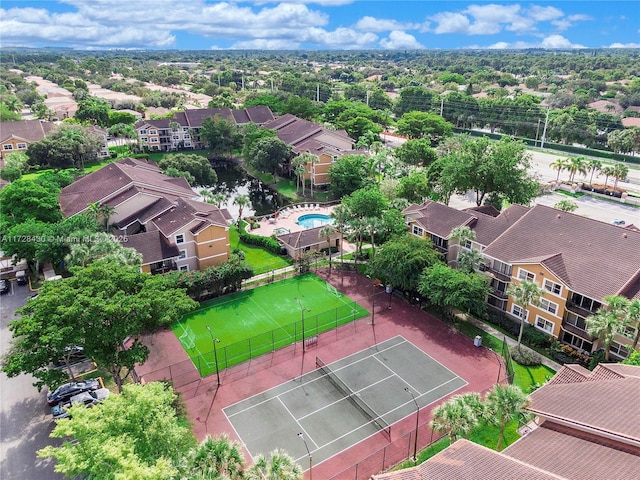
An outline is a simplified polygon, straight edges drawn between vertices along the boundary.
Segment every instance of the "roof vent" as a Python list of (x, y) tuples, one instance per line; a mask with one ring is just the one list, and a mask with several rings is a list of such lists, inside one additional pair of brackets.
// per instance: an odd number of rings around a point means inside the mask
[(623, 235), (623, 238), (627, 238), (627, 233), (623, 233), (622, 237)]
[(562, 216), (559, 214), (557, 214), (557, 218), (560, 218)]

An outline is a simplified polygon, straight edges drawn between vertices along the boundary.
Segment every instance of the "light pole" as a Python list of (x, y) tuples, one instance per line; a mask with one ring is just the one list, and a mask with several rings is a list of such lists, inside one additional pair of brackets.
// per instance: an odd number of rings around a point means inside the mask
[(209, 325), (206, 325), (206, 329), (207, 329), (211, 337), (213, 345), (214, 351), (214, 359), (216, 368), (217, 384), (219, 387), (221, 384), (219, 370), (216, 344), (221, 342), (218, 338), (214, 338), (211, 329)]
[(388, 284), (386, 287), (386, 291), (389, 295), (389, 300), (388, 309), (391, 309), (391, 303), (393, 288), (391, 284)]
[(371, 325), (375, 325), (375, 281), (371, 276), (367, 275), (367, 279), (368, 278), (371, 280), (372, 284), (372, 291), (371, 300), (372, 302)]
[(417, 443), (418, 437), (419, 417), (419, 413), (420, 409), (415, 397), (411, 390), (407, 387), (404, 388), (405, 392), (406, 392), (410, 394), (416, 407), (416, 425), (415, 429), (414, 448), (414, 454), (413, 459), (417, 464)]
[(309, 480), (312, 480), (312, 456), (308, 447), (308, 445), (305, 438), (304, 437), (302, 432), (300, 432), (299, 434), (298, 432), (298, 437), (303, 441), (308, 454), (309, 462)]
[(303, 354), (306, 350), (305, 341), (305, 319), (304, 315), (305, 311), (309, 312), (312, 311), (308, 308), (305, 309), (305, 308), (298, 297), (294, 297), (297, 302), (299, 306), (301, 311), (302, 331), (302, 342)]

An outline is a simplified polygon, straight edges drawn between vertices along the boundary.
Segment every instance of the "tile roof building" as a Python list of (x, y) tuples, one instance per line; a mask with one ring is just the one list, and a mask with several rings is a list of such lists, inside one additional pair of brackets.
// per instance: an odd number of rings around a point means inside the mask
[[(528, 409), (535, 417), (522, 431), (525, 435), (499, 453), (465, 440), (460, 440), (420, 465), (407, 469), (374, 475), (371, 480), (431, 480), (470, 479), (572, 479), (591, 480), (635, 478), (640, 470), (640, 408), (637, 403), (640, 393), (640, 366), (599, 364), (593, 372), (571, 365), (566, 365), (546, 384), (532, 393)], [(581, 375), (575, 376), (576, 367)]]
[[(583, 352), (590, 353), (601, 347), (600, 343), (586, 332), (586, 318), (604, 305), (606, 296), (620, 295), (630, 299), (640, 299), (640, 232), (539, 205), (532, 208), (514, 205), (494, 216), (482, 209), (468, 209), (462, 211), (428, 200), (420, 205), (412, 205), (403, 211), (410, 232), (414, 235), (431, 239), (437, 249), (443, 253), (449, 263), (455, 264), (459, 253), (467, 248), (479, 251), (483, 259), (478, 269), (491, 277), (491, 292), (487, 301), (490, 307), (509, 316), (518, 323), (522, 318), (537, 328)], [(524, 280), (533, 281), (546, 291), (538, 305), (517, 305), (507, 293), (509, 285)], [(637, 327), (627, 329), (612, 342), (610, 353), (613, 359), (621, 360), (628, 355), (626, 347), (631, 344), (637, 332)], [(468, 226), (475, 234), (475, 239), (463, 245), (451, 239), (451, 233), (457, 226)], [(612, 253), (619, 260), (610, 262)]]
[(6, 155), (15, 152), (25, 152), (30, 144), (41, 140), (55, 127), (55, 123), (36, 120), (23, 120), (25, 121), (5, 122), (0, 122), (0, 167), (4, 167), (4, 159)]
[(263, 106), (256, 106), (238, 110), (223, 107), (219, 108), (188, 109), (183, 112), (175, 112), (171, 118), (138, 121), (134, 126), (138, 137), (140, 147), (151, 150), (162, 151), (174, 151), (184, 149), (203, 149), (204, 145), (199, 135), (199, 131), (205, 119), (219, 117), (235, 125), (244, 125), (248, 123), (254, 123), (261, 125), (275, 119), (269, 107)]
[(135, 248), (143, 255), (143, 271), (151, 273), (163, 273), (170, 270), (202, 270), (228, 260), (230, 253), (228, 223), (231, 219), (228, 210), (193, 200), (198, 197), (184, 178), (175, 178), (164, 175), (154, 163), (138, 159), (125, 158), (110, 164), (80, 179), (63, 189), (59, 197), (60, 207), (65, 217), (87, 212), (92, 204), (108, 205), (115, 211), (108, 220), (124, 246)]

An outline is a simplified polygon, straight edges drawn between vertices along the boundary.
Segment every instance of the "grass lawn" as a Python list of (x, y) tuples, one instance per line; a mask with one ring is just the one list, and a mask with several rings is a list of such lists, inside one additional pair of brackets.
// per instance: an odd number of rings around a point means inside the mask
[(169, 155), (179, 153), (198, 155), (207, 158), (211, 154), (211, 150), (183, 150), (185, 151), (167, 152), (148, 152), (148, 156), (151, 161), (157, 162), (161, 160), (165, 155)]
[(232, 250), (239, 249), (245, 253), (245, 259), (254, 269), (256, 275), (268, 272), (275, 269), (279, 269), (288, 266), (292, 264), (292, 259), (287, 256), (276, 255), (263, 248), (257, 246), (244, 244), (240, 242), (237, 227), (233, 226), (229, 228), (230, 246)]
[[(366, 310), (313, 274), (307, 274), (241, 292), (211, 301), (172, 326), (172, 328), (203, 377), (215, 371), (215, 353), (212, 347), (212, 336), (220, 340), (217, 348), (218, 364), (220, 368), (225, 368), (293, 343), (302, 339), (302, 318), (304, 318), (305, 338), (368, 315)], [(211, 333), (206, 329), (208, 325), (211, 329)]]

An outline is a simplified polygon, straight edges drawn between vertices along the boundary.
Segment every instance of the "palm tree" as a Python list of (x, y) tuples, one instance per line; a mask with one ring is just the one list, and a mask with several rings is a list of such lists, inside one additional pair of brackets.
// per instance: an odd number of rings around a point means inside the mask
[(515, 303), (521, 306), (523, 310), (522, 316), (520, 320), (520, 328), (518, 337), (517, 348), (520, 349), (522, 337), (524, 330), (526, 311), (528, 305), (538, 306), (541, 296), (546, 292), (535, 283), (528, 281), (523, 281), (520, 283), (511, 283), (506, 293), (513, 298)]
[(572, 212), (578, 209), (578, 204), (572, 200), (564, 199), (554, 204), (554, 208), (555, 208), (562, 211), (568, 212)]
[(238, 226), (240, 227), (242, 219), (242, 217), (243, 209), (251, 204), (250, 200), (248, 196), (249, 195), (242, 194), (240, 195), (239, 195), (235, 198), (233, 203), (238, 206)]
[(368, 217), (363, 219), (364, 227), (369, 235), (372, 249), (371, 259), (375, 256), (375, 234), (380, 231), (383, 227), (383, 223), (381, 219), (377, 217)]
[(300, 156), (293, 159), (292, 164), (294, 167), (294, 173), (296, 176), (296, 192), (298, 189), (301, 182), (302, 186), (302, 195), (304, 198), (305, 192), (305, 179), (304, 177), (306, 173), (306, 164), (304, 163), (304, 159)]
[[(349, 207), (345, 204), (341, 203), (334, 208), (330, 215), (335, 221), (335, 227), (341, 236), (340, 247), (342, 251), (343, 246), (344, 238), (347, 227), (347, 222), (351, 217), (351, 211)], [(344, 259), (342, 254), (341, 256), (341, 261), (342, 267), (344, 264)]]
[(503, 441), (505, 428), (508, 423), (518, 417), (529, 404), (529, 397), (517, 386), (509, 384), (504, 385), (496, 384), (490, 392), (485, 396), (487, 417), (493, 423), (500, 427), (498, 443), (496, 449), (500, 450)]
[(604, 190), (606, 191), (608, 179), (611, 176), (615, 176), (615, 169), (612, 165), (607, 165), (600, 169), (601, 173), (603, 173), (605, 176)]
[(629, 323), (628, 316), (631, 304), (630, 300), (625, 297), (618, 295), (604, 296), (604, 302), (606, 306), (602, 307), (593, 315), (586, 319), (587, 327), (587, 332), (598, 339), (599, 344), (605, 348), (605, 359), (609, 361), (610, 346), (616, 335), (623, 332), (625, 328)]
[(628, 309), (628, 313), (625, 322), (626, 325), (636, 329), (636, 334), (633, 343), (632, 348), (634, 351), (637, 347), (640, 337), (640, 300), (637, 299), (630, 302)]
[(238, 442), (230, 440), (226, 433), (221, 436), (214, 438), (206, 436), (203, 441), (188, 453), (178, 467), (178, 476), (175, 478), (183, 478), (209, 480), (218, 480), (222, 479), (233, 480), (237, 480), (243, 478), (243, 469), (244, 459), (241, 446)]
[(600, 160), (594, 159), (590, 159), (586, 161), (585, 167), (591, 172), (590, 175), (589, 185), (592, 185), (592, 181), (594, 174), (597, 171), (595, 170), (600, 171), (602, 167), (602, 163)]
[(482, 260), (482, 254), (477, 250), (472, 249), (463, 251), (458, 254), (458, 267), (459, 269), (468, 273), (474, 273)]
[(477, 394), (467, 394), (465, 395), (457, 395), (436, 407), (432, 413), (432, 420), (429, 425), (433, 431), (446, 434), (451, 444), (460, 436), (465, 436), (469, 434), (473, 428), (478, 425), (480, 416), (478, 413), (478, 407), (479, 403)]
[(301, 468), (288, 453), (281, 449), (277, 449), (270, 453), (268, 460), (264, 455), (256, 456), (254, 463), (245, 473), (244, 479), (248, 480), (303, 480), (303, 473)]
[(586, 174), (587, 171), (585, 165), (585, 159), (582, 157), (572, 157), (569, 162), (566, 168), (570, 174), (569, 181), (573, 183), (576, 173)]
[[(313, 165), (319, 162), (319, 157), (315, 155), (308, 152), (303, 152), (300, 156), (301, 161), (304, 166), (305, 164), (305, 171), (308, 164), (309, 166), (309, 171), (311, 175), (313, 172)], [(313, 197), (313, 189), (314, 177), (312, 174), (310, 180), (311, 197)], [(303, 188), (303, 196), (304, 194), (304, 186)], [(304, 178), (303, 181), (304, 183)]]
[(613, 170), (612, 175), (614, 176), (615, 180), (614, 186), (613, 189), (615, 193), (618, 181), (626, 178), (629, 172), (629, 168), (625, 165), (618, 163), (613, 166)]
[(551, 163), (550, 167), (557, 170), (557, 175), (556, 182), (559, 182), (559, 177), (561, 172), (567, 168), (569, 164), (567, 160), (563, 158), (558, 158), (556, 161)]
[(336, 228), (331, 225), (325, 225), (318, 231), (318, 236), (325, 238), (328, 244), (329, 265), (329, 269), (331, 272), (331, 257), (332, 259), (331, 250), (331, 238), (336, 232)]

